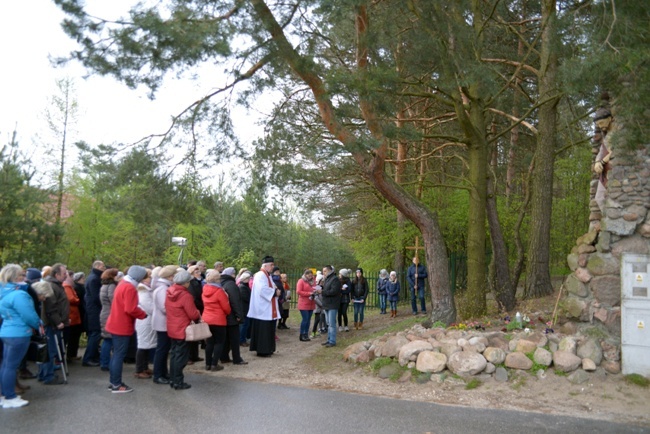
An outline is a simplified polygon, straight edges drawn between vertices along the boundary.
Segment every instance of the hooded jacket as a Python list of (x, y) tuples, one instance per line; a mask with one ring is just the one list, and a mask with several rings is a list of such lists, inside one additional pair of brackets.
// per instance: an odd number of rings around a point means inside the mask
[(69, 312), (70, 312), (69, 316), (70, 326), (81, 325), (82, 321), (79, 307), (80, 301), (78, 296), (73, 286), (64, 283), (63, 285), (69, 304), (70, 308)]
[(227, 294), (223, 288), (214, 283), (207, 283), (203, 288), (202, 298), (204, 307), (203, 316), (203, 320), (210, 325), (217, 326), (227, 326), (227, 315), (231, 313), (231, 308)]
[(0, 315), (3, 320), (0, 329), (0, 337), (28, 337), (32, 335), (33, 330), (39, 327), (40, 323), (40, 319), (34, 308), (33, 300), (25, 290), (20, 289), (20, 285), (11, 282), (0, 285)]
[(178, 284), (174, 284), (168, 288), (165, 303), (165, 307), (167, 318), (167, 334), (171, 339), (184, 340), (186, 336), (185, 331), (186, 327), (193, 321), (197, 321), (200, 317), (200, 311), (195, 307), (194, 299), (187, 289), (183, 286)]
[(106, 324), (111, 312), (111, 309), (114, 297), (114, 293), (117, 286), (115, 282), (111, 280), (110, 283), (106, 283), (101, 285), (99, 296), (102, 306), (99, 318), (101, 327), (101, 336), (104, 338), (111, 338), (110, 333), (106, 331)]
[(316, 305), (313, 297), (311, 297), (314, 291), (313, 285), (302, 276), (298, 281), (296, 285), (296, 292), (298, 295), (298, 301), (297, 306), (298, 310), (314, 311)]
[(136, 287), (137, 283), (133, 281), (126, 275), (118, 284), (115, 289), (111, 311), (106, 324), (106, 332), (120, 336), (131, 336), (135, 331), (135, 319), (146, 319), (147, 315), (138, 305), (139, 301)]

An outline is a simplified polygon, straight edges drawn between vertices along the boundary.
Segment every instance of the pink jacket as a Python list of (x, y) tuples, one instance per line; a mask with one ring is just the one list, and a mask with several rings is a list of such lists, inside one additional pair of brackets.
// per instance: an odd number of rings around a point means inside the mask
[(301, 277), (298, 281), (296, 287), (296, 292), (299, 297), (297, 305), (298, 310), (314, 310), (316, 306), (315, 301), (309, 298), (314, 290), (311, 284)]

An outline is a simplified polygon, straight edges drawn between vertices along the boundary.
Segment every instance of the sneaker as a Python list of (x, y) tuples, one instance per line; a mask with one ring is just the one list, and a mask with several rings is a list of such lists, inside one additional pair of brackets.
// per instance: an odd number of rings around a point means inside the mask
[(3, 399), (2, 404), (2, 408), (19, 408), (25, 406), (29, 404), (29, 401), (22, 399), (21, 397), (17, 396), (16, 398), (10, 399)]
[(128, 393), (133, 391), (133, 389), (125, 384), (123, 382), (121, 385), (117, 386), (111, 386), (111, 392), (114, 393)]
[(312, 338), (316, 338), (317, 336), (316, 332), (312, 332), (311, 335)]
[(341, 326), (339, 326), (338, 329), (339, 332), (342, 332), (343, 331), (343, 327)]
[(345, 332), (349, 332), (349, 330), (348, 326), (345, 326), (344, 329)]

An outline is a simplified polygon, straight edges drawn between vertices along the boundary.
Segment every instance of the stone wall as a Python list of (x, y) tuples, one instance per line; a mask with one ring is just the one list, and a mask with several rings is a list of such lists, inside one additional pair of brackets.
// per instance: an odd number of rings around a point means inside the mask
[[(650, 254), (650, 144), (633, 150), (617, 148), (612, 149), (612, 157), (610, 161), (604, 202), (600, 206), (595, 199), (598, 179), (594, 179), (591, 185), (590, 222), (589, 231), (578, 239), (576, 245), (568, 256), (568, 263), (572, 272), (565, 281), (564, 286), (568, 293), (563, 304), (565, 314), (569, 319), (593, 325), (602, 325), (612, 337), (620, 339), (621, 331), (621, 284), (620, 269), (622, 253)], [(594, 154), (599, 153), (596, 148)]]

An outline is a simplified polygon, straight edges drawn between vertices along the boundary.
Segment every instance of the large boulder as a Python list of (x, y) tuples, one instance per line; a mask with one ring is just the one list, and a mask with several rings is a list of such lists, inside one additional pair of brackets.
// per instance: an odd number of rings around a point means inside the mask
[(561, 350), (557, 350), (553, 355), (553, 363), (556, 370), (563, 372), (571, 372), (576, 370), (582, 363), (582, 359), (571, 352)]
[(462, 350), (462, 348), (455, 343), (446, 342), (442, 342), (441, 345), (440, 349), (441, 353), (445, 354), (448, 358), (454, 353), (463, 351)]
[(619, 306), (621, 301), (621, 280), (620, 276), (612, 276), (602, 276), (596, 277), (590, 282), (590, 286), (596, 299), (602, 303), (611, 306)]
[(409, 343), (409, 341), (406, 337), (397, 335), (399, 336), (394, 336), (388, 339), (388, 341), (382, 346), (381, 350), (381, 354), (376, 354), (377, 356), (388, 357), (397, 357), (402, 346), (403, 346)]
[(343, 357), (343, 361), (357, 361), (357, 357), (361, 352), (366, 351), (368, 347), (367, 342), (358, 342), (349, 346), (344, 350)]
[(524, 353), (520, 352), (509, 353), (506, 357), (505, 362), (505, 366), (509, 368), (514, 369), (528, 370), (532, 368), (533, 363)]
[(443, 371), (446, 367), (447, 361), (447, 357), (443, 354), (438, 352), (432, 351), (423, 351), (418, 354), (416, 364), (416, 369), (421, 372), (428, 372), (437, 373)]
[(537, 347), (536, 343), (526, 339), (520, 339), (517, 343), (515, 351), (518, 352), (526, 354), (529, 353), (534, 352)]
[(585, 339), (578, 344), (576, 355), (584, 359), (585, 358), (591, 359), (596, 365), (600, 365), (603, 357), (603, 354), (601, 346), (595, 339)]
[(533, 358), (534, 362), (540, 365), (550, 366), (553, 360), (553, 357), (551, 352), (543, 348), (537, 348), (534, 353)]
[(447, 364), (449, 370), (458, 375), (462, 376), (475, 375), (481, 372), (485, 369), (487, 362), (483, 355), (474, 352), (464, 351), (453, 353), (449, 358)]
[(403, 366), (407, 365), (411, 361), (415, 361), (419, 353), (423, 351), (432, 351), (433, 349), (432, 345), (429, 342), (421, 340), (416, 340), (406, 344), (402, 346), (399, 352), (399, 364)]
[(577, 348), (577, 343), (575, 338), (571, 336), (567, 336), (567, 337), (562, 338), (559, 343), (558, 350), (561, 351), (569, 352), (573, 354), (576, 354)]
[(503, 349), (494, 347), (487, 347), (483, 353), (483, 355), (487, 361), (495, 365), (501, 364), (505, 361), (506, 353)]

